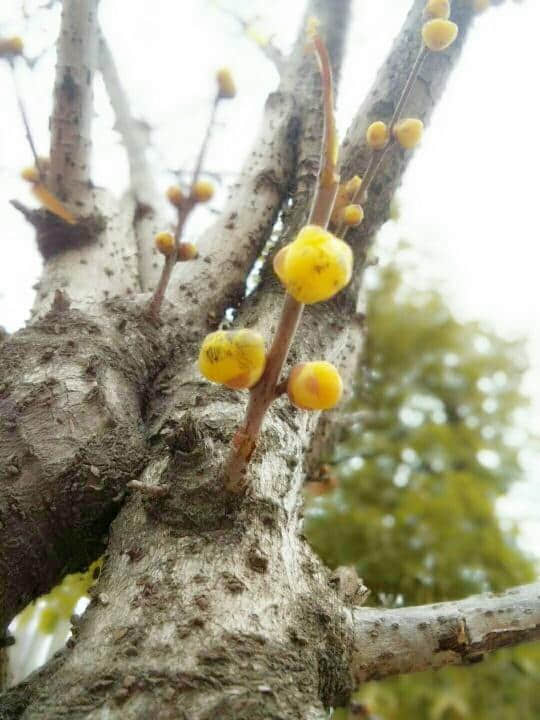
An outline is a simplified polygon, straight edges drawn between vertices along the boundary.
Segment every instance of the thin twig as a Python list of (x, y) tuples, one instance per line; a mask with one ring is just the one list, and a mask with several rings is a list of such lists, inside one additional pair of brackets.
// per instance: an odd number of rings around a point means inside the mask
[[(363, 177), (361, 186), (354, 194), (351, 199), (351, 203), (357, 203), (363, 205), (366, 201), (369, 188), (376, 175), (387, 152), (394, 144), (394, 130), (401, 117), (402, 112), (409, 97), (424, 60), (428, 52), (426, 46), (422, 45), (409, 74), (406, 82), (391, 119), (389, 127), (389, 141), (383, 149), (379, 150), (373, 150)], [(341, 223), (336, 233), (337, 236), (344, 238), (349, 228)]]
[(206, 130), (199, 152), (193, 172), (191, 186), (191, 191), (193, 191), (194, 185), (198, 181), (203, 165), (206, 154), (209, 146), (212, 133), (215, 122), (217, 108), (221, 99), (221, 95), (218, 91), (213, 101), (209, 121)]
[[(274, 45), (271, 38), (266, 41), (262, 41), (258, 39), (251, 32), (251, 38), (264, 55), (272, 62), (281, 76), (285, 65), (285, 59), (280, 49)], [(246, 35), (250, 36), (250, 30), (253, 25), (253, 21), (251, 22), (246, 20), (232, 10), (220, 6), (220, 10), (234, 19), (242, 28)]]
[(218, 90), (213, 101), (208, 124), (202, 141), (193, 172), (190, 187), (189, 195), (178, 209), (177, 221), (174, 234), (175, 242), (175, 251), (166, 256), (158, 283), (147, 308), (147, 314), (153, 321), (157, 322), (165, 295), (174, 267), (177, 262), (181, 235), (188, 217), (197, 202), (195, 188), (200, 176), (215, 124), (216, 112), (222, 96)]
[(36, 149), (31, 130), (25, 106), (17, 77), (14, 60), (10, 59), (10, 64), (14, 87), (15, 95), (18, 107), (25, 129), (25, 133), (34, 159), (35, 165), (38, 171), (40, 180), (43, 182), (45, 178), (43, 169), (40, 164), (39, 157)]

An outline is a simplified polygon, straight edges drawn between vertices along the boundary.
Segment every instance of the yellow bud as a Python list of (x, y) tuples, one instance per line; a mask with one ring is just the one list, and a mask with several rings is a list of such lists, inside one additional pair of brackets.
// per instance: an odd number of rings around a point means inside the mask
[(193, 196), (197, 202), (205, 202), (209, 200), (213, 197), (214, 193), (214, 186), (208, 181), (203, 181), (201, 180), (196, 182), (193, 188)]
[(394, 135), (399, 144), (406, 149), (412, 149), (421, 141), (424, 127), (422, 121), (416, 118), (409, 118), (401, 121), (394, 127)]
[(40, 179), (38, 169), (34, 166), (24, 167), (21, 173), (21, 178), (26, 181), (30, 183), (37, 183)]
[(364, 218), (364, 212), (362, 206), (356, 204), (352, 204), (345, 207), (343, 211), (343, 220), (344, 224), (350, 227), (357, 226), (361, 224)]
[(181, 207), (184, 201), (184, 195), (181, 189), (178, 185), (174, 185), (167, 188), (166, 195), (168, 200), (173, 206), (177, 207)]
[(355, 175), (347, 182), (345, 188), (346, 192), (350, 199), (353, 199), (357, 193), (360, 189), (362, 183), (362, 179), (357, 175)]
[(216, 75), (219, 93), (220, 98), (230, 99), (235, 97), (236, 93), (236, 87), (231, 72), (228, 68), (221, 68)]
[(13, 56), (22, 54), (24, 45), (23, 44), (23, 39), (17, 36), (6, 38), (0, 38), (0, 57), (9, 56)]
[(347, 244), (319, 226), (309, 225), (301, 229), (296, 239), (274, 257), (274, 270), (287, 290), (298, 302), (310, 304), (327, 300), (335, 295), (349, 283), (352, 274), (353, 260), (352, 250)]
[(175, 237), (169, 232), (165, 231), (159, 233), (155, 236), (154, 241), (156, 249), (164, 255), (168, 256), (174, 253), (175, 249)]
[(299, 408), (309, 410), (326, 410), (332, 408), (338, 404), (342, 396), (343, 390), (343, 384), (338, 371), (331, 363), (324, 361), (315, 361), (299, 364), (292, 369), (289, 378), (287, 388), (288, 395), (292, 403)]
[(198, 252), (196, 247), (193, 243), (185, 242), (180, 242), (178, 248), (178, 255), (177, 257), (178, 261), (189, 261), (198, 258)]
[(426, 47), (432, 51), (442, 51), (448, 48), (455, 40), (458, 34), (458, 26), (451, 21), (444, 19), (433, 19), (424, 24), (422, 30), (422, 37)]
[(473, 0), (473, 7), (476, 12), (482, 12), (487, 9), (490, 5), (490, 0)]
[(368, 128), (366, 134), (366, 139), (369, 146), (375, 150), (380, 150), (384, 148), (388, 142), (389, 134), (387, 124), (381, 121), (374, 121)]
[(427, 18), (433, 19), (435, 18), (448, 19), (450, 15), (450, 4), (449, 0), (428, 0), (424, 11)]
[(318, 33), (321, 22), (316, 16), (310, 16), (307, 21), (306, 29), (306, 33), (309, 40), (313, 40)]
[(264, 341), (260, 333), (247, 329), (232, 331), (217, 331), (210, 334), (204, 340), (200, 351), (198, 363), (199, 369), (202, 375), (212, 382), (222, 384), (233, 389), (242, 389), (249, 388), (256, 384), (263, 374), (266, 362)]

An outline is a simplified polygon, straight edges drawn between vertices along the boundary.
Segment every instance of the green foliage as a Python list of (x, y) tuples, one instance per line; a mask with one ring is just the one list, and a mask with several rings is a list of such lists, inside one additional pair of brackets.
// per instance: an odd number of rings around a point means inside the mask
[[(408, 290), (395, 264), (378, 272), (378, 282), (367, 298), (367, 335), (355, 397), (349, 410), (354, 418), (335, 451), (337, 489), (312, 501), (307, 513), (307, 532), (312, 544), (330, 566), (353, 563), (373, 594), (372, 602), (415, 604), (457, 598), (489, 589), (496, 590), (535, 579), (534, 563), (517, 546), (515, 528), (503, 528), (496, 514), (496, 501), (522, 474), (518, 453), (529, 437), (515, 422), (528, 404), (520, 389), (524, 369), (524, 344), (502, 339), (474, 322), (457, 322), (437, 292)], [(473, 668), (448, 670), (366, 685), (360, 695), (383, 720), (448, 720), (540, 717), (540, 648), (536, 646), (503, 652)]]

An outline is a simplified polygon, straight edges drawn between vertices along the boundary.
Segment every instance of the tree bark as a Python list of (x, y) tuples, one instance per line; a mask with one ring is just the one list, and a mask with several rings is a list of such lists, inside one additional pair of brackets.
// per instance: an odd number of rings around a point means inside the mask
[[(298, 47), (278, 93), (270, 96), (259, 142), (222, 217), (201, 241), (201, 262), (179, 266), (159, 328), (151, 324), (141, 312), (148, 297), (142, 293), (129, 300), (105, 301), (82, 273), (67, 280), (76, 297), (70, 308), (65, 294), (58, 294), (50, 312), (51, 295), (58, 289), (58, 270), (90, 257), (97, 262), (108, 254), (98, 239), (72, 256), (60, 251), (57, 264), (46, 266), (40, 310), (44, 317), (0, 345), (2, 419), (0, 431), (0, 626), (4, 626), (21, 606), (97, 553), (131, 479), (139, 480), (110, 529), (106, 565), (90, 606), (67, 649), (41, 671), (0, 699), (0, 718), (149, 718), (285, 718), (321, 720), (327, 707), (346, 703), (355, 683), (377, 673), (404, 672), (474, 655), (493, 644), (528, 639), (536, 634), (538, 605), (526, 588), (510, 602), (485, 600), (487, 612), (512, 607), (509, 626), (491, 622), (480, 627), (480, 615), (468, 603), (394, 611), (350, 609), (351, 594), (341, 592), (302, 537), (301, 490), (305, 473), (304, 456), (317, 425), (317, 415), (296, 411), (283, 397), (272, 405), (249, 470), (250, 489), (245, 498), (231, 497), (224, 487), (221, 472), (231, 439), (243, 416), (246, 395), (203, 383), (194, 367), (201, 337), (218, 323), (227, 304), (239, 305), (238, 324), (259, 329), (268, 337), (275, 328), (283, 293), (267, 270), (256, 293), (240, 304), (246, 274), (267, 238), (295, 178), (297, 191), (283, 239), (303, 221), (314, 184), (322, 118), (313, 59), (300, 58)], [(342, 363), (358, 349), (357, 281), (330, 303), (309, 308), (288, 362), (322, 358)], [(348, 135), (343, 178), (365, 169), (364, 126), (372, 116), (390, 114), (404, 83), (419, 34), (421, 2), (417, 0), (372, 92)], [(364, 229), (353, 235), (359, 277), (369, 239), (384, 220), (389, 200), (407, 165), (409, 154), (397, 151), (387, 157), (379, 189), (373, 185)], [(459, 43), (453, 52), (426, 65), (410, 106), (423, 118), (428, 116), (459, 53)], [(348, 1), (313, 0), (312, 7), (326, 18), (334, 64), (339, 67)], [(123, 280), (106, 273), (109, 293), (129, 295)], [(127, 234), (136, 264), (133, 213), (126, 213)], [(465, 32), (470, 14), (461, 8), (461, 34)]]

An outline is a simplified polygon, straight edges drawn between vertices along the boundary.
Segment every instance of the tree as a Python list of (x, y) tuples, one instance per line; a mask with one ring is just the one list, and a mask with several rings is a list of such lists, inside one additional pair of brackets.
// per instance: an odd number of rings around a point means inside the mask
[[(311, 222), (325, 225), (337, 188), (329, 74), (320, 40), (324, 98), (314, 57), (304, 53), (304, 32), (283, 68), (280, 87), (267, 102), (261, 133), (219, 221), (199, 239), (199, 261), (175, 265), (178, 247), (160, 267), (149, 239), (164, 226), (145, 152), (105, 43), (98, 44), (96, 0), (65, 0), (59, 37), (49, 170), (38, 165), (30, 175), (49, 210), (22, 211), (33, 225), (45, 263), (32, 322), (1, 344), (0, 627), (30, 600), (54, 586), (66, 572), (85, 567), (107, 547), (104, 569), (92, 603), (70, 646), (39, 673), (1, 697), (3, 717), (118, 717), (323, 718), (328, 707), (344, 704), (355, 686), (369, 678), (462, 662), (480, 652), (536, 638), (540, 628), (537, 585), (440, 605), (386, 610), (354, 607), (358, 589), (350, 575), (331, 578), (302, 536), (299, 515), (307, 446), (313, 460), (329, 427), (314, 414), (296, 411), (282, 397), (270, 407), (247, 473), (242, 473), (253, 449), (253, 422), (243, 425), (244, 395), (202, 382), (195, 363), (203, 336), (218, 325), (226, 308), (235, 307), (237, 325), (267, 331), (278, 326), (282, 291), (265, 267), (257, 290), (244, 299), (245, 279), (283, 209), (281, 245), (305, 225), (313, 196)], [(448, 54), (420, 52), (423, 2), (416, 1), (342, 148), (340, 172), (345, 181), (364, 171), (363, 193), (372, 187), (364, 224), (350, 234), (356, 269), (353, 281), (335, 299), (306, 309), (289, 360), (323, 358), (340, 364), (344, 378), (350, 377), (361, 338), (356, 302), (367, 246), (383, 220), (410, 156), (395, 143), (374, 152), (365, 139), (367, 126), (382, 116), (398, 120), (402, 107), (427, 122), (466, 36), (473, 12), (469, 3), (455, 3), (453, 16), (461, 32)], [(90, 183), (92, 78), (99, 64), (129, 155), (132, 191), (121, 203)], [(339, 75), (349, 8), (349, 0), (311, 0), (307, 12), (320, 18), (335, 77)], [(263, 379), (252, 390), (250, 408), (263, 408), (277, 386), (269, 382), (268, 368), (280, 371), (271, 353)], [(302, 310), (287, 296), (285, 317), (293, 328)], [(156, 287), (163, 291), (172, 274), (166, 301), (147, 305)], [(323, 173), (318, 171), (323, 128)]]
[[(521, 392), (525, 350), (521, 342), (506, 341), (476, 323), (461, 323), (454, 319), (437, 291), (418, 291), (403, 281), (403, 252), (393, 263), (378, 269), (376, 286), (368, 292), (366, 308), (366, 335), (355, 393), (348, 416), (357, 417), (357, 425), (347, 425), (331, 466), (325, 470), (333, 482), (325, 486), (318, 481), (312, 488), (318, 493), (308, 508), (306, 533), (321, 556), (332, 568), (353, 564), (374, 595), (370, 604), (401, 605), (436, 602), (486, 590), (497, 591), (514, 584), (533, 580), (536, 567), (515, 544), (515, 529), (503, 530), (495, 511), (495, 501), (521, 474), (514, 416), (528, 402)], [(469, 672), (447, 669), (434, 678), (432, 673), (366, 685), (360, 696), (368, 706), (387, 720), (411, 718), (476, 718), (537, 717), (538, 647), (532, 646), (492, 657)], [(337, 476), (339, 488), (329, 492)]]

